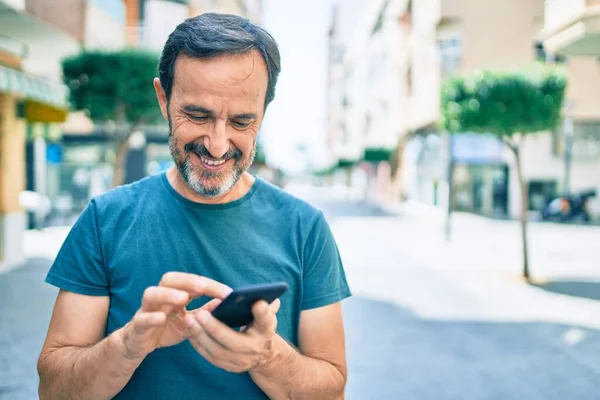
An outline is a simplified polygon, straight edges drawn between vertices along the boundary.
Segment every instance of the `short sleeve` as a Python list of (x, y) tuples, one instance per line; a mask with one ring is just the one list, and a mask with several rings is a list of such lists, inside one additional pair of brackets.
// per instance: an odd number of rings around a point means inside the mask
[(347, 282), (342, 262), (337, 245), (325, 218), (320, 211), (306, 239), (304, 249), (303, 276), (303, 291), (302, 310), (317, 308), (338, 302), (350, 296), (351, 292)]
[(92, 200), (75, 223), (62, 246), (46, 278), (46, 282), (59, 288), (81, 294), (95, 296), (109, 296), (108, 280), (102, 254), (99, 234), (97, 212), (94, 200)]

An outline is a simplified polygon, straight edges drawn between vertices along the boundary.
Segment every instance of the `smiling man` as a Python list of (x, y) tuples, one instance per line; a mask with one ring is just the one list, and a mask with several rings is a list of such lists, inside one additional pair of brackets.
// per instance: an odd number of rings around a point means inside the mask
[[(340, 302), (350, 294), (334, 238), (321, 212), (247, 172), (255, 154), (258, 133), (268, 104), (273, 100), (280, 63), (278, 47), (268, 32), (235, 15), (205, 14), (180, 24), (165, 43), (154, 85), (162, 113), (169, 123), (171, 153), (176, 166), (166, 172), (111, 191), (92, 200), (75, 224), (47, 276), (47, 282), (60, 288), (47, 337), (38, 362), (40, 398), (207, 399), (343, 399), (346, 376), (344, 334)], [(218, 322), (210, 313), (238, 285), (286, 281), (291, 289), (278, 301), (253, 305), (254, 322), (243, 330), (234, 330)]]

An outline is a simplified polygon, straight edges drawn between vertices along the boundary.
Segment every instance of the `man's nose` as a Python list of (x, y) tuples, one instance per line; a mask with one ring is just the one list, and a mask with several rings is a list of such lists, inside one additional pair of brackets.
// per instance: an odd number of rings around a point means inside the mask
[(216, 120), (211, 131), (208, 135), (204, 137), (204, 144), (206, 148), (210, 153), (213, 158), (218, 159), (222, 158), (226, 154), (230, 147), (229, 140), (227, 133), (227, 129), (226, 122), (221, 120)]

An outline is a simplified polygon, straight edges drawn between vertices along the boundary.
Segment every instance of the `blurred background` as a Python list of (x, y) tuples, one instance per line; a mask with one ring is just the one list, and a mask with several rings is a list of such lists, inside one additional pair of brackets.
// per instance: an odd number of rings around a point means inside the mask
[(37, 399), (36, 363), (57, 291), (42, 280), (74, 221), (92, 197), (171, 167), (167, 125), (159, 118), (152, 84), (158, 55), (169, 33), (185, 18), (211, 11), (239, 14), (268, 29), (281, 46), (282, 69), (275, 99), (266, 115), (252, 172), (323, 209), (338, 242), (354, 297), (344, 303), (349, 368), (348, 399), (600, 399), (600, 257), (595, 247), (600, 239), (600, 63), (600, 1), (596, 0), (122, 0), (0, 0), (0, 399)]

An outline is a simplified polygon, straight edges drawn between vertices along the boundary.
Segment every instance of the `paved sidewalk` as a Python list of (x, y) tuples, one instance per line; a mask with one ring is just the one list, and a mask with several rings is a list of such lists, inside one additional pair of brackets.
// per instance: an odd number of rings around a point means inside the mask
[(44, 340), (57, 290), (42, 282), (52, 261), (46, 259), (30, 259), (22, 266), (0, 275), (0, 327), (0, 393), (0, 400), (29, 400), (37, 398), (37, 389), (38, 381), (36, 369), (37, 359)]

